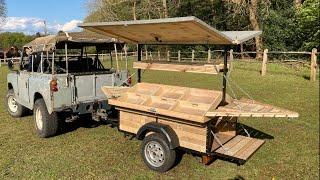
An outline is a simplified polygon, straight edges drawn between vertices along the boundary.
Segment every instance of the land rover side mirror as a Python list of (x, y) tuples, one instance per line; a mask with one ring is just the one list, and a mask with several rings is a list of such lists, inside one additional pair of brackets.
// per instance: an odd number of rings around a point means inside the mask
[(8, 60), (8, 68), (11, 70), (15, 69), (14, 68), (14, 64), (12, 60)]

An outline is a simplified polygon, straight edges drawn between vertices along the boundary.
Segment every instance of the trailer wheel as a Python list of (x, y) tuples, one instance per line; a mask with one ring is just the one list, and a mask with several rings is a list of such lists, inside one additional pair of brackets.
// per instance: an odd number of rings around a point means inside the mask
[(158, 133), (153, 133), (144, 138), (144, 139), (141, 146), (141, 154), (144, 161), (147, 166), (151, 169), (155, 171), (161, 172), (165, 172), (169, 170), (173, 166), (176, 159), (176, 151), (172, 149), (169, 148), (169, 144), (166, 139), (162, 134)]
[(50, 137), (56, 135), (58, 131), (58, 117), (56, 113), (54, 112), (51, 114), (49, 114), (48, 109), (47, 111), (46, 105), (43, 99), (37, 99), (35, 103), (33, 113), (33, 117), (35, 125), (36, 131), (39, 137), (44, 138)]
[(13, 89), (9, 89), (6, 96), (6, 102), (7, 110), (12, 117), (17, 117), (15, 118), (22, 117), (24, 115), (27, 109), (16, 101), (16, 98)]

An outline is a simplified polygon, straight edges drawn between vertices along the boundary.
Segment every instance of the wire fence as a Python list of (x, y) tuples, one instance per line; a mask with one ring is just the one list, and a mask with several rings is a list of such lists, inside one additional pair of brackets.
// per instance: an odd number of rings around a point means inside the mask
[[(303, 51), (291, 51), (287, 52), (281, 51), (269, 51), (266, 49), (261, 53), (253, 51), (239, 52), (235, 52), (231, 49), (230, 51), (227, 51), (228, 55), (229, 63), (232, 63), (233, 61), (256, 62), (261, 62), (261, 74), (265, 76), (267, 68), (267, 63), (286, 63), (292, 65), (300, 65), (310, 67), (310, 76), (313, 81), (315, 81), (318, 68), (319, 61), (317, 57), (318, 54), (317, 49), (313, 49), (311, 52)], [(141, 54), (141, 58), (143, 61), (156, 62), (173, 62), (182, 63), (186, 62), (191, 63), (212, 64), (218, 64), (223, 63), (224, 50), (209, 50), (207, 51), (197, 51), (193, 50), (189, 51), (142, 51)], [(128, 58), (135, 58), (139, 55), (137, 51), (128, 52), (121, 50), (117, 52), (113, 51), (107, 54), (86, 54), (87, 57), (94, 57), (98, 56), (99, 60), (106, 61), (112, 59), (118, 60), (122, 61)], [(0, 59), (0, 66), (7, 63), (9, 59), (15, 63), (19, 62), (20, 57), (15, 57), (17, 58)], [(81, 56), (78, 54), (70, 54), (67, 56)], [(256, 58), (260, 54), (260, 59)], [(66, 55), (60, 55), (63, 57)]]

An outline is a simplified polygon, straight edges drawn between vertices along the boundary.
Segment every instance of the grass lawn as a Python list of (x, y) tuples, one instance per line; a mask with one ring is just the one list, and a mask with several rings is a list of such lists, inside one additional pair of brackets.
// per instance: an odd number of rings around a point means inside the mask
[[(234, 69), (231, 73), (231, 79), (248, 92), (256, 100), (292, 110), (300, 113), (300, 117), (296, 119), (258, 118), (242, 118), (240, 122), (265, 134), (266, 142), (251, 158), (247, 163), (241, 166), (222, 160), (217, 160), (207, 167), (200, 163), (200, 158), (186, 153), (179, 164), (168, 172), (161, 174), (149, 170), (144, 164), (140, 155), (140, 141), (126, 138), (114, 128), (104, 125), (93, 128), (77, 123), (74, 129), (67, 133), (47, 139), (39, 139), (35, 134), (32, 116), (28, 116), (20, 119), (11, 118), (7, 113), (3, 103), (0, 104), (0, 179), (63, 179), (67, 178), (94, 179), (148, 179), (152, 178), (163, 179), (173, 178), (200, 179), (270, 179), (274, 177), (278, 179), (318, 179), (319, 151), (319, 81), (311, 82), (307, 79), (310, 70), (304, 68), (296, 69), (283, 65), (269, 64), (267, 76), (263, 77), (259, 75), (260, 64), (254, 63), (238, 63), (234, 64)], [(143, 81), (148, 82), (211, 89), (221, 89), (221, 76), (213, 75), (200, 75), (200, 74), (148, 71), (143, 74)], [(6, 79), (7, 67), (0, 67), (0, 98), (4, 98), (7, 90)], [(240, 91), (235, 89), (238, 98), (246, 96)]]

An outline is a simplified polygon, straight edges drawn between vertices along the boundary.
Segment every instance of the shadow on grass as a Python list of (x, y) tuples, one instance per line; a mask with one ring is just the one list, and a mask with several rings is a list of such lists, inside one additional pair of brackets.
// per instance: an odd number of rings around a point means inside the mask
[(229, 180), (245, 180), (245, 178), (239, 175), (236, 176), (236, 177), (228, 179)]
[(59, 136), (60, 135), (65, 134), (70, 132), (75, 131), (80, 128), (95, 128), (101, 125), (103, 125), (103, 123), (94, 121), (91, 116), (92, 115), (83, 115), (79, 117), (80, 118), (72, 122), (64, 122), (63, 118), (62, 120), (61, 118), (62, 123), (60, 131), (57, 135)]
[[(239, 135), (248, 136), (247, 133), (248, 132), (250, 136), (250, 137), (260, 139), (274, 139), (274, 137), (273, 136), (256, 129), (252, 127), (245, 125), (241, 123), (238, 123), (237, 126), (237, 134)], [(246, 129), (247, 131), (247, 132), (245, 131)]]

